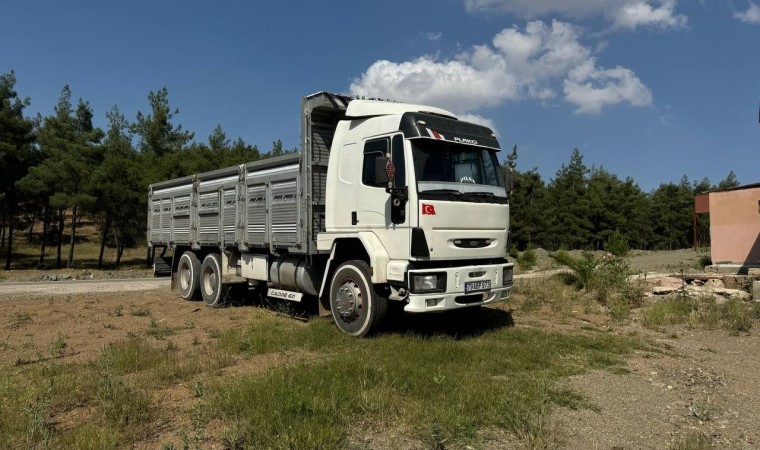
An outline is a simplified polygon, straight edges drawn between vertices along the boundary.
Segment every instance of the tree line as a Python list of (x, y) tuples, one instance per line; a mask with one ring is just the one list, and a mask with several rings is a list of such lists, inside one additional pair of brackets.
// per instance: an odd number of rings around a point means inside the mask
[[(562, 165), (553, 178), (546, 183), (536, 169), (521, 171), (516, 169), (517, 147), (505, 160), (505, 166), (511, 168), (514, 188), (510, 198), (512, 241), (517, 250), (522, 251), (531, 247), (541, 247), (549, 250), (566, 249), (580, 249), (601, 250), (613, 236), (625, 240), (631, 248), (656, 250), (688, 248), (693, 245), (693, 219), (695, 195), (738, 186), (739, 182), (732, 170), (724, 180), (715, 185), (707, 178), (691, 181), (684, 175), (678, 183), (662, 183), (652, 192), (644, 192), (632, 178), (621, 179), (602, 167), (589, 167), (584, 163), (582, 154), (577, 148), (573, 150), (568, 163)], [(699, 216), (697, 224), (698, 241), (704, 245), (709, 245), (709, 217)]]
[[(20, 230), (26, 230), (29, 243), (39, 239), (38, 267), (73, 267), (75, 254), (77, 227), (83, 214), (97, 219), (101, 243), (98, 266), (102, 268), (105, 246), (116, 248), (115, 263), (118, 267), (124, 248), (144, 242), (147, 216), (147, 186), (151, 183), (297, 151), (284, 149), (279, 139), (266, 154), (240, 139), (230, 141), (220, 124), (216, 126), (206, 143), (193, 141), (195, 134), (175, 122), (180, 110), (170, 107), (167, 88), (148, 93), (149, 113), (138, 112), (132, 122), (115, 106), (106, 113), (108, 127), (104, 130), (93, 125), (94, 112), (89, 102), (81, 99), (74, 103), (69, 86), (64, 86), (54, 110), (47, 116), (28, 117), (23, 113), (31, 101), (17, 93), (15, 72), (0, 75), (0, 202), (0, 245), (5, 251), (5, 269), (9, 271), (14, 256), (13, 247)], [(66, 219), (70, 222), (68, 255), (62, 255)], [(46, 260), (47, 245), (56, 245), (55, 263)], [(43, 226), (39, 238), (33, 232), (35, 222)]]
[[(93, 125), (94, 112), (89, 102), (81, 99), (74, 103), (69, 86), (63, 87), (57, 104), (48, 116), (27, 117), (24, 113), (31, 101), (15, 92), (16, 76), (11, 72), (0, 76), (0, 245), (5, 251), (5, 269), (10, 269), (14, 254), (13, 247), (19, 231), (24, 230), (28, 241), (39, 244), (38, 267), (74, 265), (77, 225), (83, 215), (96, 218), (101, 241), (98, 265), (102, 267), (106, 245), (116, 249), (115, 265), (119, 265), (124, 248), (144, 243), (147, 208), (147, 185), (152, 183), (296, 151), (284, 150), (279, 139), (266, 154), (241, 139), (230, 140), (218, 124), (205, 143), (193, 141), (195, 134), (176, 123), (179, 110), (170, 106), (167, 88), (148, 93), (148, 113), (138, 112), (132, 122), (115, 106), (105, 114), (107, 125), (105, 131)], [(706, 178), (692, 182), (685, 176), (677, 183), (664, 183), (652, 192), (644, 192), (632, 178), (622, 180), (602, 167), (587, 167), (579, 150), (574, 149), (569, 160), (547, 184), (536, 169), (524, 171), (516, 169), (516, 147), (504, 162), (513, 172), (514, 189), (511, 195), (511, 226), (514, 246), (521, 251), (531, 247), (578, 249), (601, 249), (613, 235), (622, 236), (631, 247), (641, 249), (676, 249), (692, 246), (694, 194), (739, 185), (733, 172), (715, 186)], [(701, 242), (708, 242), (708, 218), (701, 217), (697, 227)], [(68, 255), (62, 255), (67, 217), (69, 222)], [(56, 245), (55, 263), (46, 259), (47, 245)], [(35, 223), (43, 230), (38, 237), (33, 232)]]

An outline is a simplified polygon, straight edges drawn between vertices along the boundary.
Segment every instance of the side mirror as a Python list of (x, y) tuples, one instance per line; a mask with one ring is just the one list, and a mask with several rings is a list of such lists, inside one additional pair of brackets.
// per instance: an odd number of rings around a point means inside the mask
[(514, 187), (514, 182), (512, 169), (509, 167), (505, 167), (503, 171), (502, 170), (504, 186), (508, 194), (512, 192)]

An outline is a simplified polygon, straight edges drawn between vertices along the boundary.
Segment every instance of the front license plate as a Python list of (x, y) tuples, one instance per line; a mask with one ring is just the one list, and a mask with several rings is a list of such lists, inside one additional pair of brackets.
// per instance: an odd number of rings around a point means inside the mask
[(483, 281), (466, 282), (464, 288), (465, 293), (480, 291), (486, 291), (491, 289), (491, 280), (486, 280)]

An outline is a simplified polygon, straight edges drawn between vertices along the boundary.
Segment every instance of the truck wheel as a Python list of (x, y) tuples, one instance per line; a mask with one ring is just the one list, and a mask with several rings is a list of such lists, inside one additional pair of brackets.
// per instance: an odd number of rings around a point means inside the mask
[(186, 251), (181, 256), (178, 265), (177, 272), (179, 293), (182, 298), (186, 300), (195, 300), (199, 299), (199, 295), (201, 263), (193, 251)]
[(208, 306), (217, 307), (223, 305), (224, 291), (222, 281), (221, 258), (219, 254), (215, 253), (210, 253), (205, 257), (201, 266), (200, 275), (200, 289), (203, 300)]
[(374, 332), (384, 317), (387, 306), (387, 299), (376, 293), (371, 282), (371, 277), (369, 273), (369, 267), (366, 262), (359, 260), (352, 260), (344, 263), (336, 270), (331, 280), (330, 293), (330, 308), (334, 321), (342, 331), (353, 336), (362, 337)]

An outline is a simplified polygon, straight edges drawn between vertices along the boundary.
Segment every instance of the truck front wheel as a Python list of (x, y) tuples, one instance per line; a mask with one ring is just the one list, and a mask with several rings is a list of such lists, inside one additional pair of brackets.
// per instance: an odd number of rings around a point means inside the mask
[(376, 293), (371, 282), (369, 267), (366, 262), (359, 260), (351, 260), (340, 265), (332, 277), (330, 288), (330, 308), (333, 319), (341, 331), (353, 336), (362, 337), (374, 332), (384, 317), (387, 306), (387, 299)]
[(208, 306), (215, 307), (221, 306), (223, 302), (223, 292), (221, 262), (221, 258), (219, 254), (211, 253), (205, 257), (201, 266), (200, 275), (200, 289), (203, 300)]
[(181, 256), (178, 264), (177, 273), (177, 283), (181, 297), (186, 300), (195, 300), (199, 299), (199, 286), (200, 284), (199, 275), (201, 271), (201, 263), (193, 251), (186, 251)]

